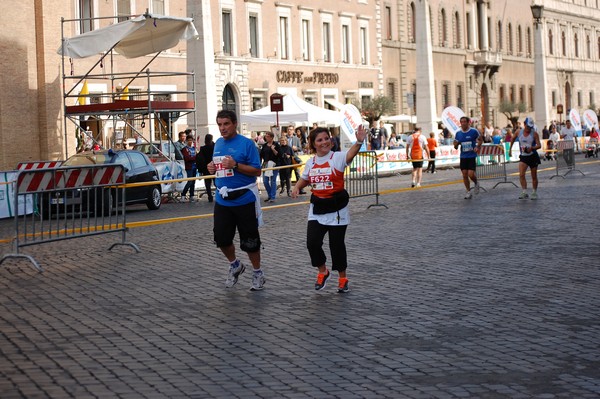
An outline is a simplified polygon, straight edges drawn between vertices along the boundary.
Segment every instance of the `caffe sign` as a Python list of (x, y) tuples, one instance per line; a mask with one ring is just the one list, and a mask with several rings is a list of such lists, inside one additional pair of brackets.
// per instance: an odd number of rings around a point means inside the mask
[(299, 84), (304, 83), (321, 84), (319, 85), (328, 84), (337, 84), (339, 81), (339, 75), (336, 73), (326, 73), (314, 72), (311, 74), (305, 74), (304, 72), (294, 71), (288, 71), (280, 70), (276, 72), (276, 81), (279, 83), (295, 83)]

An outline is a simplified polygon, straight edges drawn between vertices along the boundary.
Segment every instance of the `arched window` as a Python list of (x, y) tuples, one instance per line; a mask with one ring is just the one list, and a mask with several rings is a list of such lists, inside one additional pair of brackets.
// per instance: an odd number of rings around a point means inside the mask
[(529, 27), (527, 27), (526, 34), (526, 53), (528, 57), (531, 57), (532, 53), (532, 49), (531, 32), (531, 28)]
[(454, 22), (453, 26), (454, 32), (453, 31), (454, 37), (454, 47), (456, 48), (460, 48), (461, 46), (461, 29), (460, 24), (459, 13), (455, 11), (454, 18)]
[(520, 56), (523, 52), (522, 33), (522, 29), (520, 25), (517, 28), (517, 52)]
[(511, 54), (512, 56), (514, 49), (513, 45), (512, 30), (512, 26), (509, 22), (507, 32), (508, 50), (508, 54)]
[(497, 32), (497, 49), (500, 53), (503, 49), (503, 37), (502, 22), (500, 21), (498, 21)]
[(578, 39), (578, 35), (576, 32), (574, 35), (574, 54), (577, 59), (579, 56), (579, 46), (578, 48), (579, 43)]
[(448, 47), (447, 25), (446, 14), (445, 10), (443, 8), (440, 13), (440, 45), (444, 47)]
[(552, 30), (549, 30), (548, 33), (548, 42), (549, 54), (552, 55), (554, 54), (553, 47), (553, 35)]
[(564, 31), (562, 31), (561, 34), (562, 53), (563, 56), (566, 56), (566, 35)]
[(409, 6), (409, 11), (407, 14), (409, 19), (408, 23), (409, 29), (409, 38), (410, 42), (415, 43), (416, 39), (416, 29), (415, 25), (416, 13), (415, 6), (414, 2), (411, 2)]
[(223, 91), (222, 98), (222, 109), (227, 110), (237, 111), (236, 101), (234, 92), (230, 84), (226, 85)]

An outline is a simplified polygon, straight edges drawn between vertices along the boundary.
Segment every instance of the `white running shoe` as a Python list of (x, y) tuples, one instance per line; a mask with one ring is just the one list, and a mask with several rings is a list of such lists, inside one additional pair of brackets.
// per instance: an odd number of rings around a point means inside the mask
[[(519, 198), (520, 199), (528, 199), (529, 197), (529, 195), (527, 193), (523, 191), (520, 195)], [(536, 197), (537, 199), (537, 194)]]
[(228, 276), (226, 280), (225, 285), (228, 289), (232, 287), (237, 283), (239, 277), (245, 270), (245, 266), (241, 261), (238, 267), (230, 267)]
[(533, 192), (530, 197), (531, 200), (537, 200), (538, 198), (537, 192)]
[(256, 291), (261, 290), (264, 288), (264, 284), (266, 281), (266, 279), (263, 272), (262, 271), (258, 273), (254, 272), (253, 275), (252, 284), (250, 290), (252, 291)]
[(480, 189), (479, 182), (477, 182), (475, 186), (474, 191), (475, 195), (478, 195), (480, 193)]
[(471, 191), (469, 191), (465, 194), (464, 199), (470, 199), (472, 198), (472, 194)]

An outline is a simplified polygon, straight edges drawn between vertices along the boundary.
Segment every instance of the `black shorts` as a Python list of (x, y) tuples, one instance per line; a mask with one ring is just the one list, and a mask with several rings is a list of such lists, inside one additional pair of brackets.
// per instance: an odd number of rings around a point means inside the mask
[(476, 170), (476, 158), (461, 158), (460, 161), (460, 169), (463, 170)]
[(257, 252), (260, 248), (260, 237), (258, 227), (258, 221), (256, 216), (255, 201), (248, 204), (232, 207), (215, 204), (214, 211), (214, 241), (219, 248), (228, 246), (232, 244), (236, 229), (239, 231), (240, 247), (244, 252)]
[(423, 166), (423, 161), (413, 161), (412, 163), (413, 169), (415, 169), (422, 168)]
[(535, 150), (531, 155), (525, 156), (521, 155), (519, 156), (520, 162), (521, 162), (525, 163), (528, 167), (533, 168), (535, 168), (542, 163), (541, 162), (539, 155)]

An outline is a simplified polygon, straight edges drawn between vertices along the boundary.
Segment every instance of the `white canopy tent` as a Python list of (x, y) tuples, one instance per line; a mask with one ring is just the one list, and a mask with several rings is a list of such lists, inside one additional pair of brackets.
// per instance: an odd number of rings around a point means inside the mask
[(127, 58), (134, 58), (163, 51), (175, 46), (181, 40), (186, 40), (200, 37), (191, 18), (182, 18), (158, 15), (145, 14), (138, 17), (85, 33), (71, 38), (65, 38), (57, 53), (72, 58), (84, 58), (114, 49), (118, 53)]
[[(279, 112), (279, 124), (282, 125), (300, 123), (317, 123), (335, 126), (339, 126), (340, 122), (340, 113), (315, 106), (292, 94), (286, 94), (283, 98), (283, 107), (284, 111)], [(276, 125), (277, 121), (277, 117), (276, 112), (271, 112), (270, 105), (260, 109), (240, 116), (240, 122), (247, 124), (247, 128), (255, 130), (268, 130), (270, 126)]]

